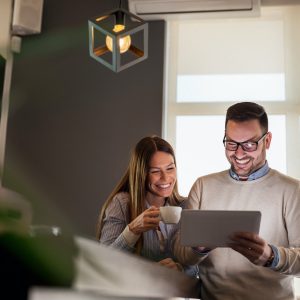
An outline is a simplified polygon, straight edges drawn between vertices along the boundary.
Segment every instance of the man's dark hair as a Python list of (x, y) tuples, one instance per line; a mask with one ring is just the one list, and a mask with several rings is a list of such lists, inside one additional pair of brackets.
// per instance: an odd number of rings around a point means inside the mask
[(229, 120), (234, 120), (232, 121), (240, 122), (257, 119), (258, 120), (263, 131), (267, 132), (268, 130), (268, 117), (263, 107), (260, 105), (256, 103), (252, 102), (241, 102), (233, 105), (229, 107), (226, 114), (225, 129)]

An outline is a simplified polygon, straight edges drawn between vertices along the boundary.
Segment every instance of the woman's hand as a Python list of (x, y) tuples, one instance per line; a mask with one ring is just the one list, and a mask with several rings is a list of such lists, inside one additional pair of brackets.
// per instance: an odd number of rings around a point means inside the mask
[(137, 217), (128, 225), (131, 232), (135, 233), (136, 234), (140, 234), (147, 231), (154, 229), (157, 229), (159, 224), (160, 219), (159, 216), (159, 208), (155, 207), (156, 206), (152, 206), (146, 210)]
[(183, 270), (182, 266), (178, 263), (176, 263), (173, 259), (169, 258), (165, 258), (167, 259), (164, 259), (158, 262), (159, 264), (168, 268), (180, 271), (184, 271)]

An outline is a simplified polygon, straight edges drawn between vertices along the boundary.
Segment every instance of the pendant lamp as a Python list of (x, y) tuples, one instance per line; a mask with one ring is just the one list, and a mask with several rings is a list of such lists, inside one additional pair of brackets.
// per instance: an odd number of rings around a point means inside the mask
[(148, 25), (145, 21), (121, 7), (121, 2), (120, 0), (119, 8), (103, 14), (88, 20), (89, 30), (89, 50), (90, 56), (110, 69), (115, 72), (121, 71), (131, 66), (144, 60), (148, 57)]

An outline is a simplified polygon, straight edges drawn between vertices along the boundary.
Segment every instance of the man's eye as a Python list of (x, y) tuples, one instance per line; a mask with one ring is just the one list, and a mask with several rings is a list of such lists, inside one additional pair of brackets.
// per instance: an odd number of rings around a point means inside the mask
[(257, 143), (249, 142), (245, 142), (247, 143), (243, 143), (244, 147), (251, 148), (257, 145), (255, 144)]
[(226, 149), (230, 150), (231, 148), (232, 150), (236, 149), (237, 145), (235, 142), (226, 142), (226, 146), (225, 144)]

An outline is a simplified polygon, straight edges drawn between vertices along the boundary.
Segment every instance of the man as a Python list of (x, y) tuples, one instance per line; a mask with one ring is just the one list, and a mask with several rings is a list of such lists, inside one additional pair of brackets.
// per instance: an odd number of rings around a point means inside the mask
[[(229, 170), (201, 177), (194, 183), (189, 195), (189, 208), (211, 210), (258, 210), (262, 212), (261, 226), (259, 235), (245, 232), (235, 233), (232, 237), (232, 242), (228, 248), (217, 248), (210, 251), (203, 251), (199, 259), (200, 275), (202, 282), (202, 290), (201, 299), (208, 299), (295, 299), (293, 284), (293, 276), (300, 276), (300, 182), (281, 173), (269, 167), (266, 158), (266, 151), (271, 146), (272, 134), (268, 130), (268, 117), (263, 107), (255, 103), (249, 102), (243, 102), (232, 105), (227, 111), (225, 129), (224, 143), (226, 156), (231, 166)], [(180, 256), (187, 263), (191, 263), (195, 259), (196, 251), (189, 250)]]

